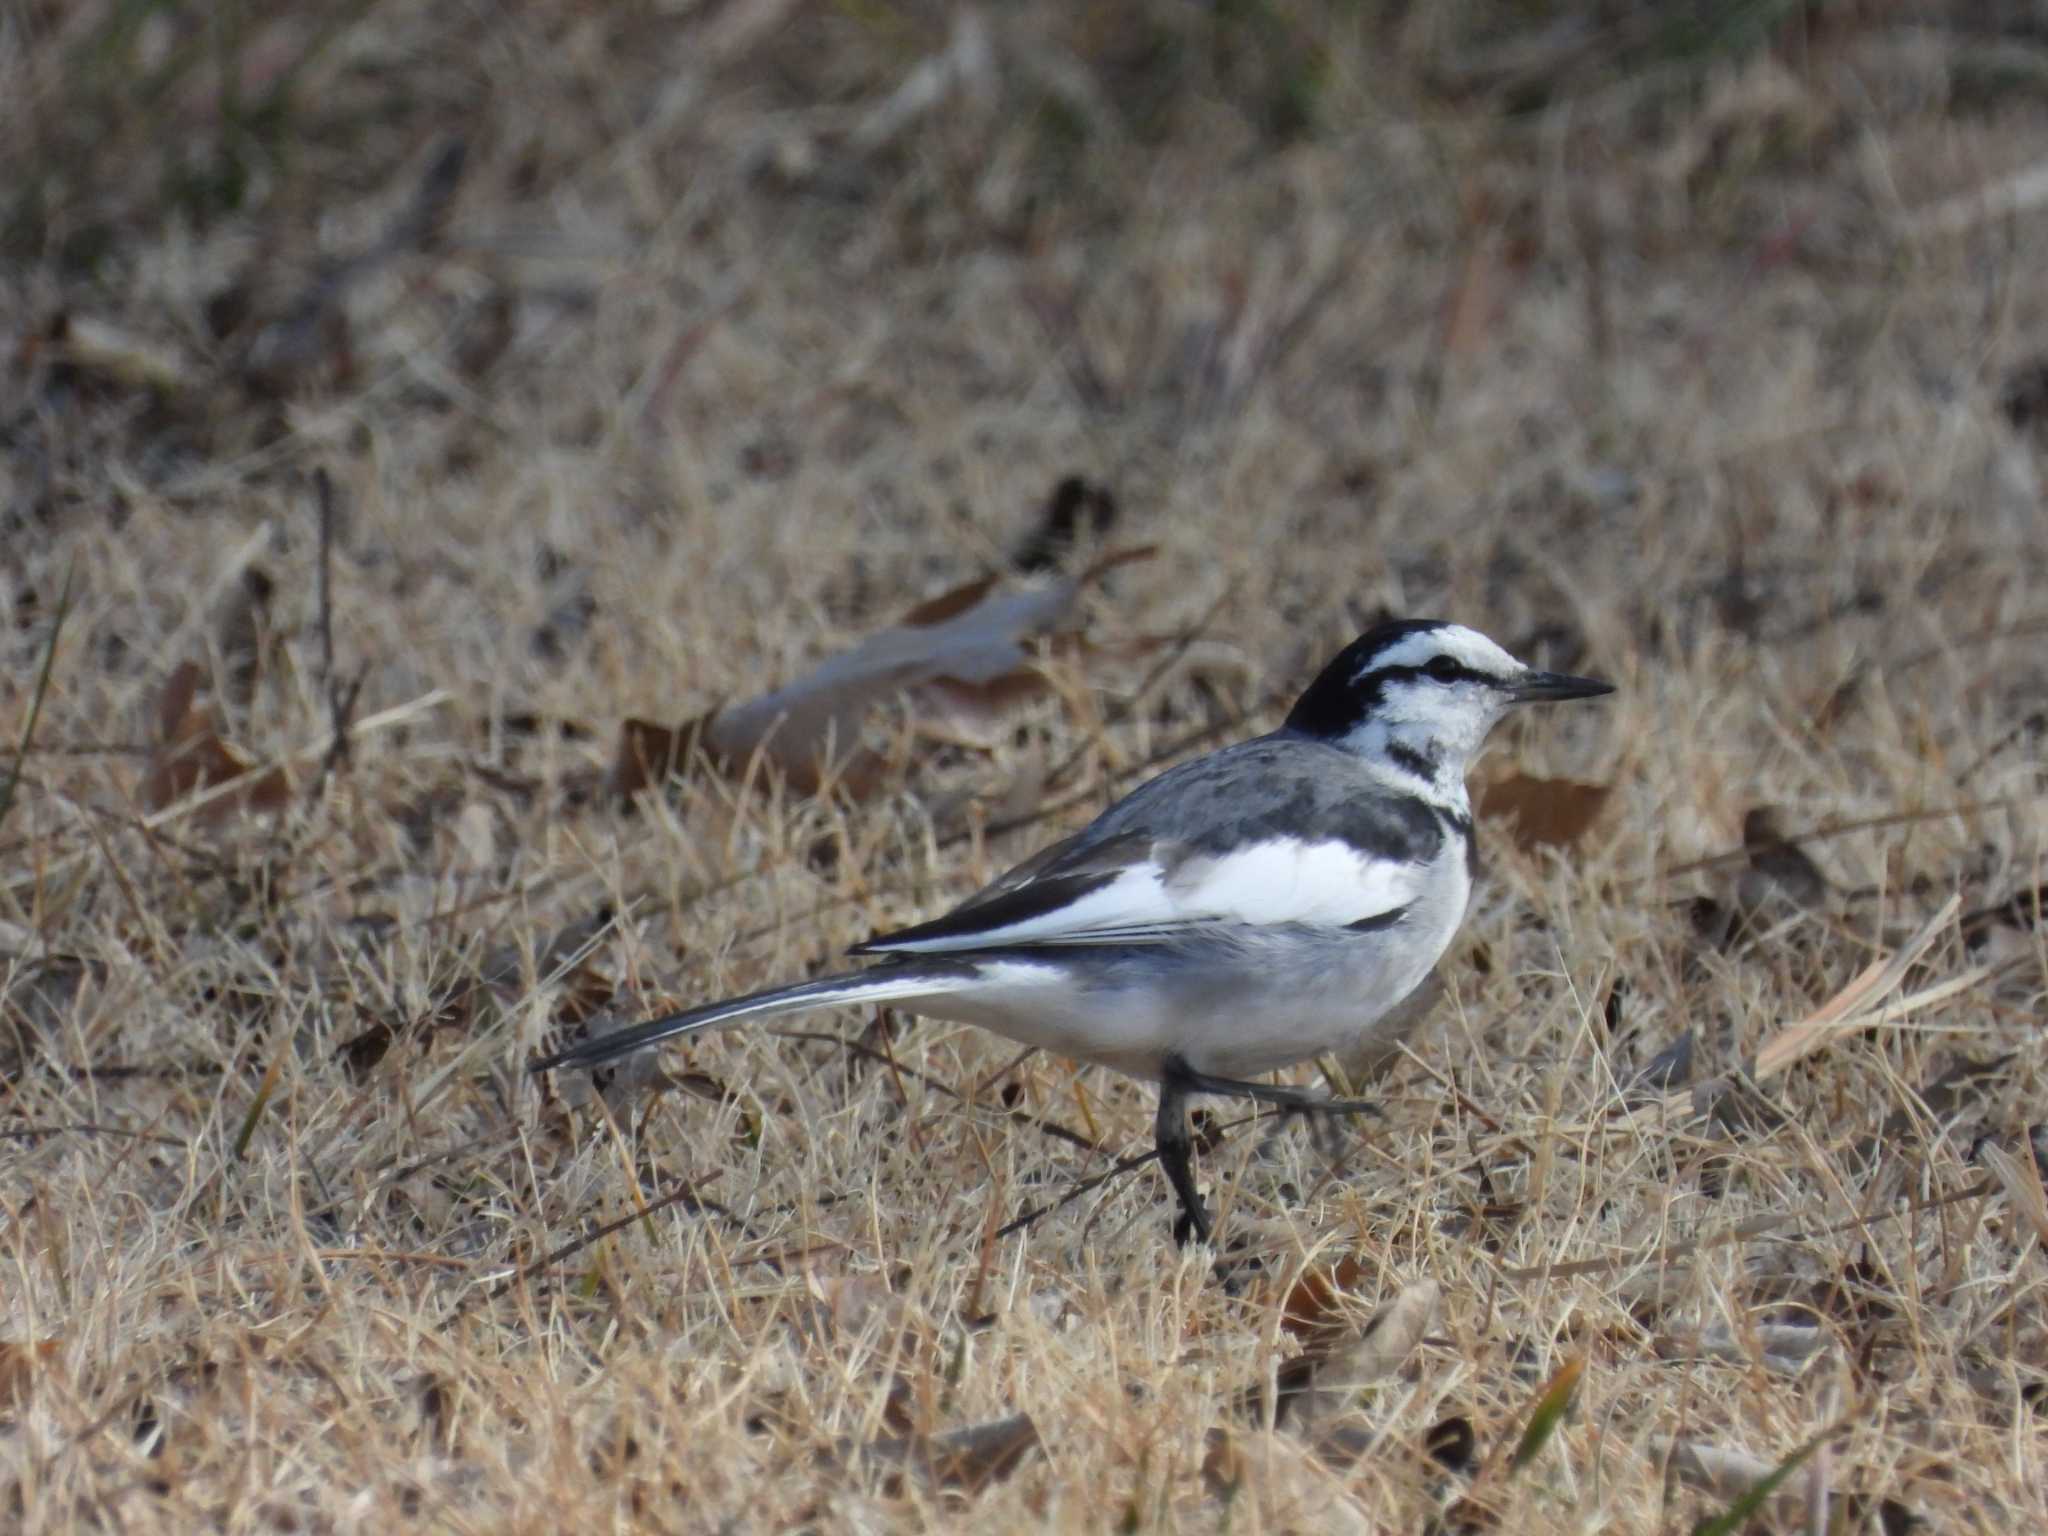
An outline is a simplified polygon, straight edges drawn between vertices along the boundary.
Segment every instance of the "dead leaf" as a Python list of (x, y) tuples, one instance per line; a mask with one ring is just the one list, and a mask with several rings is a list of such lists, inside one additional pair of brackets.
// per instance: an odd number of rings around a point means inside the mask
[(2048, 914), (2048, 883), (2020, 889), (2001, 903), (1967, 912), (1960, 920), (1960, 929), (1966, 944), (1973, 949), (1980, 948), (1991, 928), (2003, 925), (2029, 935)]
[(1535, 777), (1515, 772), (1488, 785), (1482, 792), (1478, 810), (1483, 818), (1512, 821), (1512, 841), (1525, 852), (1540, 847), (1568, 847), (1582, 840), (1604, 807), (1611, 792), (1611, 785)]
[(1270, 1528), (1285, 1530), (1313, 1530), (1317, 1536), (1379, 1536), (1388, 1528), (1368, 1517), (1358, 1500), (1341, 1486), (1332, 1486), (1327, 1469), (1331, 1463), (1325, 1448), (1305, 1445), (1299, 1438), (1286, 1433), (1238, 1432), (1214, 1428), (1208, 1433), (1201, 1473), (1210, 1495), (1221, 1502), (1248, 1486), (1295, 1487), (1307, 1481), (1325, 1488), (1329, 1497), (1319, 1500), (1307, 1525), (1291, 1520)]
[(878, 788), (885, 765), (880, 755), (860, 745), (861, 730), (871, 709), (892, 698), (908, 696), (928, 714), (941, 713), (955, 721), (987, 718), (1045, 690), (1047, 684), (1032, 655), (1032, 641), (1057, 636), (1080, 590), (1117, 566), (1153, 555), (1154, 546), (1112, 552), (1078, 575), (1022, 591), (1000, 592), (995, 576), (982, 577), (915, 606), (900, 623), (827, 660), (794, 683), (671, 729), (644, 721), (626, 722), (608, 785), (616, 795), (629, 795), (678, 771), (698, 750), (723, 773), (741, 773), (758, 754), (806, 794), (830, 782), (858, 799)]
[(46, 1365), (55, 1358), (61, 1347), (61, 1339), (51, 1338), (35, 1341), (0, 1340), (0, 1411), (13, 1411), (25, 1406), (33, 1388), (33, 1378), (38, 1368)]
[(1325, 1423), (1356, 1403), (1364, 1388), (1398, 1371), (1419, 1347), (1440, 1306), (1441, 1289), (1434, 1281), (1421, 1281), (1405, 1287), (1378, 1308), (1364, 1326), (1351, 1335), (1331, 1337), (1326, 1328), (1323, 1344), (1282, 1367), (1274, 1420), (1303, 1433)]
[(1751, 1322), (1739, 1329), (1724, 1321), (1704, 1326), (1679, 1326), (1657, 1337), (1652, 1344), (1659, 1358), (1668, 1360), (1707, 1359), (1740, 1366), (1759, 1365), (1781, 1376), (1797, 1378), (1832, 1340), (1830, 1334), (1815, 1323)]
[[(1027, 1455), (1042, 1443), (1034, 1422), (1027, 1413), (937, 1435), (907, 1435), (886, 1437), (858, 1447), (844, 1442), (837, 1448), (842, 1460), (868, 1459), (887, 1465), (908, 1468), (927, 1489), (973, 1494), (1011, 1476)], [(885, 1491), (896, 1492), (898, 1481), (894, 1476), (884, 1481)]]
[(1367, 1274), (1367, 1265), (1360, 1255), (1351, 1253), (1329, 1268), (1306, 1267), (1284, 1299), (1280, 1321), (1281, 1328), (1298, 1339), (1306, 1339), (1326, 1330), (1338, 1319), (1342, 1292), (1354, 1289)]
[(625, 800), (647, 788), (664, 782), (685, 767), (698, 744), (706, 715), (674, 728), (646, 720), (630, 717), (622, 722), (617, 747), (605, 785), (606, 793)]
[(1246, 1457), (1227, 1428), (1213, 1426), (1205, 1436), (1205, 1452), (1201, 1470), (1205, 1485), (1212, 1499), (1222, 1500), (1234, 1495), (1242, 1484), (1247, 1473)]
[[(201, 790), (250, 776), (255, 764), (223, 740), (218, 706), (196, 702), (205, 673), (198, 663), (187, 660), (172, 672), (159, 694), (157, 709), (157, 740), (144, 781), (143, 801), (150, 810), (159, 811)], [(282, 769), (276, 768), (250, 778), (235, 796), (225, 795), (207, 805), (202, 813), (210, 820), (238, 807), (260, 810), (274, 809), (289, 800), (289, 784)]]
[(996, 573), (990, 573), (919, 603), (902, 615), (898, 624), (908, 627), (927, 628), (943, 624), (971, 610), (989, 596), (1000, 578)]
[(66, 313), (53, 320), (43, 344), (53, 359), (128, 387), (170, 393), (193, 385), (198, 377), (192, 366), (182, 355), (113, 323), (88, 316)]
[[(1358, 1330), (1344, 1326), (1337, 1303), (1340, 1285), (1357, 1279), (1356, 1260), (1344, 1260), (1328, 1272), (1312, 1270), (1295, 1281), (1282, 1310), (1282, 1327), (1310, 1342), (1306, 1351), (1281, 1366), (1274, 1379), (1274, 1421), (1302, 1433), (1356, 1402), (1363, 1388), (1402, 1367), (1429, 1330), (1442, 1299), (1442, 1288), (1432, 1280), (1422, 1280), (1393, 1293)], [(1238, 1410), (1255, 1419), (1264, 1415), (1264, 1389), (1251, 1389), (1239, 1397)], [(1331, 1441), (1331, 1451), (1344, 1448)]]
[(1095, 484), (1078, 474), (1067, 475), (1057, 483), (1040, 515), (1040, 522), (1013, 555), (1013, 566), (1021, 572), (1030, 573), (1055, 569), (1083, 536), (1084, 522), (1089, 536), (1102, 537), (1111, 529), (1119, 512), (1116, 497), (1108, 486)]
[(1991, 1171), (2004, 1191), (2016, 1215), (2023, 1219), (2044, 1251), (2048, 1253), (2048, 1197), (2038, 1165), (2032, 1156), (2016, 1157), (2004, 1147), (1988, 1142), (1980, 1150), (1979, 1157)]

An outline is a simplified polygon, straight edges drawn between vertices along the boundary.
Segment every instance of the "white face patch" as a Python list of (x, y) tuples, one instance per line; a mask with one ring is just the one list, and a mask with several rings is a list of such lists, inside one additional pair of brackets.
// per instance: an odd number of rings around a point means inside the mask
[(1409, 635), (1373, 657), (1364, 670), (1369, 671), (1390, 667), (1422, 667), (1438, 655), (1447, 655), (1467, 668), (1506, 681), (1518, 677), (1527, 668), (1485, 635), (1463, 626), (1446, 624), (1435, 629)]

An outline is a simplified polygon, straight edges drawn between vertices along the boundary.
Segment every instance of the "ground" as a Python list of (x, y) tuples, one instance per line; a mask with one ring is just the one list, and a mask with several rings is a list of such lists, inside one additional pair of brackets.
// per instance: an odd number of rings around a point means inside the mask
[[(2048, 451), (2048, 20), (2025, 4), (878, 3), (191, 5), (9, 0), (0, 44), (0, 1519), (25, 1531), (484, 1529), (1688, 1530), (1806, 1451), (1756, 1517), (1778, 1530), (2037, 1530), (2048, 1516), (2048, 1199), (2043, 1196), (2042, 476)], [(1480, 767), (1485, 878), (1435, 999), (1399, 1046), (1327, 1067), (1385, 1113), (1323, 1134), (1215, 1103), (1197, 1131), (1219, 1246), (1179, 1249), (1150, 1145), (1150, 1090), (958, 1027), (840, 1013), (709, 1035), (602, 1082), (524, 1070), (557, 1040), (826, 968), (868, 932), (933, 915), (1165, 763), (1272, 724), (1324, 657), (1383, 614), (1454, 616), (1542, 665), (1610, 677), (1615, 697), (1517, 718)]]

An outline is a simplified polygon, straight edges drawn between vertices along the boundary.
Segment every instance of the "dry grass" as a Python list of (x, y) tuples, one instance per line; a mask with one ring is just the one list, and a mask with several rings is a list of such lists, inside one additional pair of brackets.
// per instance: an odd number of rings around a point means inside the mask
[[(1821, 1432), (1773, 1528), (2037, 1530), (2047, 1515), (2048, 1223), (2027, 1132), (2044, 1094), (2042, 928), (2016, 914), (1932, 925), (1917, 963), (1804, 1059), (1697, 1109), (1643, 1067), (1690, 1032), (1702, 1083), (1782, 1038), (1959, 899), (1987, 909), (2043, 882), (2041, 569), (2048, 63), (2038, 32), (1998, 37), (1972, 7), (1744, 5), (1730, 31), (1663, 31), (1650, 7), (1610, 6), (1611, 33), (1518, 20), (1543, 8), (1275, 6), (987, 7), (978, 32), (931, 5), (212, 7), (12, 1), (0, 11), (0, 742), (25, 727), (67, 569), (77, 585), (16, 801), (0, 823), (0, 1523), (26, 1530), (915, 1528), (1683, 1530)], [(1490, 828), (1488, 874), (1443, 1000), (1377, 1088), (1386, 1121), (1347, 1132), (1336, 1165), (1300, 1130), (1219, 1108), (1202, 1161), (1234, 1268), (1177, 1250), (1150, 1166), (1062, 1200), (1149, 1140), (1149, 1093), (945, 1026), (852, 1018), (731, 1032), (602, 1100), (522, 1063), (556, 1031), (789, 977), (963, 893), (1202, 730), (1270, 720), (1289, 688), (1379, 609), (1439, 612), (1552, 663), (1612, 676), (1603, 706), (1518, 722), (1484, 770), (1613, 786), (1590, 833), (1561, 849), (1524, 851)], [(1055, 664), (989, 745), (937, 744), (879, 719), (894, 768), (860, 804), (709, 777), (629, 810), (589, 794), (619, 720), (681, 720), (796, 676), (920, 600), (1000, 564), (1077, 471), (1111, 486), (1118, 542), (1157, 542), (1086, 600), (1100, 656)], [(286, 773), (257, 810), (147, 802), (165, 680), (189, 659), (224, 703), (225, 746)], [(1692, 898), (1754, 899), (1770, 881), (1737, 850), (1746, 812), (1777, 806), (1832, 885), (1704, 938)], [(1547, 1382), (1578, 1361), (1576, 1403), (1519, 1469), (1509, 1459)], [(333, 476), (332, 663), (323, 660), (314, 470)], [(935, 1438), (1029, 1414), (1040, 1446), (1018, 1458)], [(1117, 662), (1133, 638), (1201, 627), (1186, 649)], [(1024, 830), (987, 835), (1001, 818), (1079, 798)]]

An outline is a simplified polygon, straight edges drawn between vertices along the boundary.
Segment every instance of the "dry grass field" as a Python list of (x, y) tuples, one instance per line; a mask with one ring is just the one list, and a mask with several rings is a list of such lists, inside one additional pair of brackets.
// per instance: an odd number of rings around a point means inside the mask
[[(995, 3), (0, 0), (0, 1527), (23, 1531), (1593, 1531), (1980, 1532), (2048, 1529), (2048, 929), (2043, 928), (2048, 420), (2048, 15), (2038, 3)], [(1176, 1249), (1145, 1088), (962, 1028), (841, 1012), (716, 1033), (599, 1079), (524, 1069), (551, 1042), (817, 970), (870, 931), (933, 914), (1170, 760), (1269, 726), (1322, 659), (1383, 613), (1456, 617), (1541, 664), (1611, 677), (1614, 698), (1512, 721), (1479, 769), (1486, 875), (1435, 1002), (1398, 1047), (1325, 1068), (1386, 1110), (1331, 1137), (1211, 1102), (1196, 1129), (1218, 1248)]]

